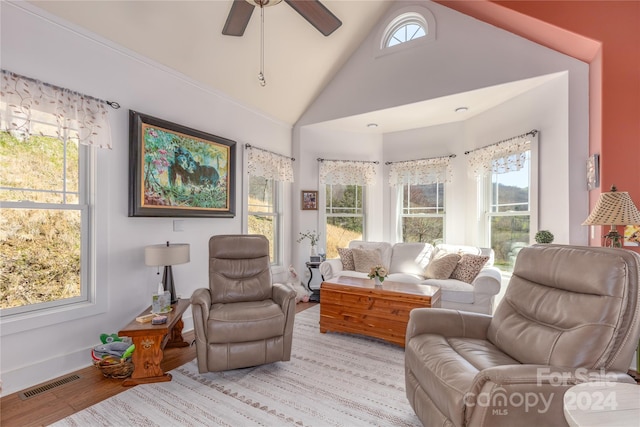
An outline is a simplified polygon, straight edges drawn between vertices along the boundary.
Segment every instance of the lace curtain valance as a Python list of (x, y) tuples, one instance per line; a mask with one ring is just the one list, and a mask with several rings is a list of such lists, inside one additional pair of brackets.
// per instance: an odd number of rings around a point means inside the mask
[(111, 138), (107, 102), (62, 88), (2, 70), (2, 79), (0, 93), (0, 128), (13, 134), (26, 137), (32, 135), (44, 135), (59, 138), (63, 140), (74, 139), (83, 144), (107, 148), (111, 148)]
[(393, 186), (406, 184), (410, 183), (416, 185), (425, 185), (440, 182), (451, 182), (451, 178), (450, 157), (440, 157), (436, 158), (424, 159), (392, 163), (390, 167), (389, 176), (389, 184)]
[(319, 170), (319, 178), (320, 184), (347, 185), (369, 185), (375, 183), (376, 173), (376, 164), (373, 162), (347, 161), (321, 160)]
[(503, 173), (520, 170), (525, 164), (527, 157), (526, 153), (531, 149), (531, 142), (537, 133), (537, 131), (533, 131), (526, 134), (466, 153), (468, 154), (469, 172), (471, 176), (480, 177), (492, 173)]
[(293, 159), (285, 156), (255, 147), (247, 146), (247, 169), (249, 174), (253, 176), (257, 176), (284, 182), (294, 182), (293, 171)]

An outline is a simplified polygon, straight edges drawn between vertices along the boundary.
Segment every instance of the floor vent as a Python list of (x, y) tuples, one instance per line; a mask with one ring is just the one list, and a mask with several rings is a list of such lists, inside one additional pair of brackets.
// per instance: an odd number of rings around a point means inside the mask
[(45, 392), (53, 389), (63, 385), (80, 379), (80, 376), (74, 374), (69, 376), (68, 376), (45, 384), (19, 393), (20, 399), (25, 400), (37, 396)]

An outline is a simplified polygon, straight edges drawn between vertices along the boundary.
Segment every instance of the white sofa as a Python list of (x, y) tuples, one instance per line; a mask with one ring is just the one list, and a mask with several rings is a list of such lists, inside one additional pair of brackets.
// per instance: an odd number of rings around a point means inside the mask
[[(351, 241), (348, 248), (376, 249), (380, 252), (382, 263), (388, 270), (389, 274), (386, 280), (401, 282), (411, 282), (438, 286), (441, 290), (441, 307), (487, 314), (492, 314), (494, 298), (500, 292), (501, 284), (501, 274), (499, 269), (493, 266), (494, 253), (492, 249), (469, 246), (441, 244), (434, 247), (427, 243), (400, 243), (392, 244), (384, 242)], [(455, 279), (425, 279), (424, 272), (434, 253), (441, 250), (451, 253), (465, 253), (489, 256), (489, 260), (471, 284)], [(328, 259), (321, 264), (319, 268), (324, 280), (328, 280), (341, 276), (358, 277), (367, 278), (367, 273), (343, 269), (342, 261), (338, 259)]]

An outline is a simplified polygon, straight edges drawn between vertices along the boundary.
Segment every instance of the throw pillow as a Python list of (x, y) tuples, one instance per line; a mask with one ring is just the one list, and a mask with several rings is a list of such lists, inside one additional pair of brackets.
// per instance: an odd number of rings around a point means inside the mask
[(340, 257), (344, 270), (354, 271), (355, 267), (353, 255), (352, 250), (347, 248), (337, 248), (338, 253)]
[(355, 271), (365, 273), (369, 273), (372, 266), (382, 265), (382, 262), (379, 250), (375, 250), (359, 249), (353, 248), (352, 250), (355, 267)]
[(489, 259), (489, 256), (467, 254), (463, 254), (455, 269), (451, 274), (450, 278), (459, 280), (468, 283), (472, 283), (473, 281)]
[(461, 258), (460, 254), (452, 253), (447, 253), (441, 250), (441, 253), (436, 256), (427, 264), (427, 268), (425, 270), (425, 277), (428, 279), (448, 279), (456, 267)]

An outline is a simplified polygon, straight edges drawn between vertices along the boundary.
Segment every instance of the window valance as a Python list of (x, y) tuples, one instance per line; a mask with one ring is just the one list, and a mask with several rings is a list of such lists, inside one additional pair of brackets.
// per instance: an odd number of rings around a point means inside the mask
[(451, 182), (451, 173), (450, 160), (452, 156), (432, 158), (390, 163), (389, 178), (389, 184), (393, 186), (406, 184), (425, 185), (440, 182)]
[(376, 168), (377, 162), (363, 161), (330, 160), (322, 159), (318, 159), (320, 163), (319, 172), (319, 178), (320, 184), (349, 185), (369, 185), (375, 183), (376, 173)]
[(247, 168), (249, 175), (256, 176), (283, 182), (294, 182), (293, 171), (293, 158), (285, 156), (247, 144)]
[(527, 157), (526, 153), (531, 149), (531, 142), (538, 132), (535, 130), (528, 133), (481, 148), (464, 153), (469, 156), (468, 160), (469, 166), (469, 172), (472, 176), (479, 177), (492, 173), (503, 173), (520, 170), (525, 164)]
[(108, 102), (16, 74), (3, 69), (0, 93), (0, 126), (1, 130), (25, 137), (32, 135), (44, 135), (58, 138), (62, 140), (75, 139), (81, 144), (107, 148), (111, 148), (111, 137), (108, 116)]

